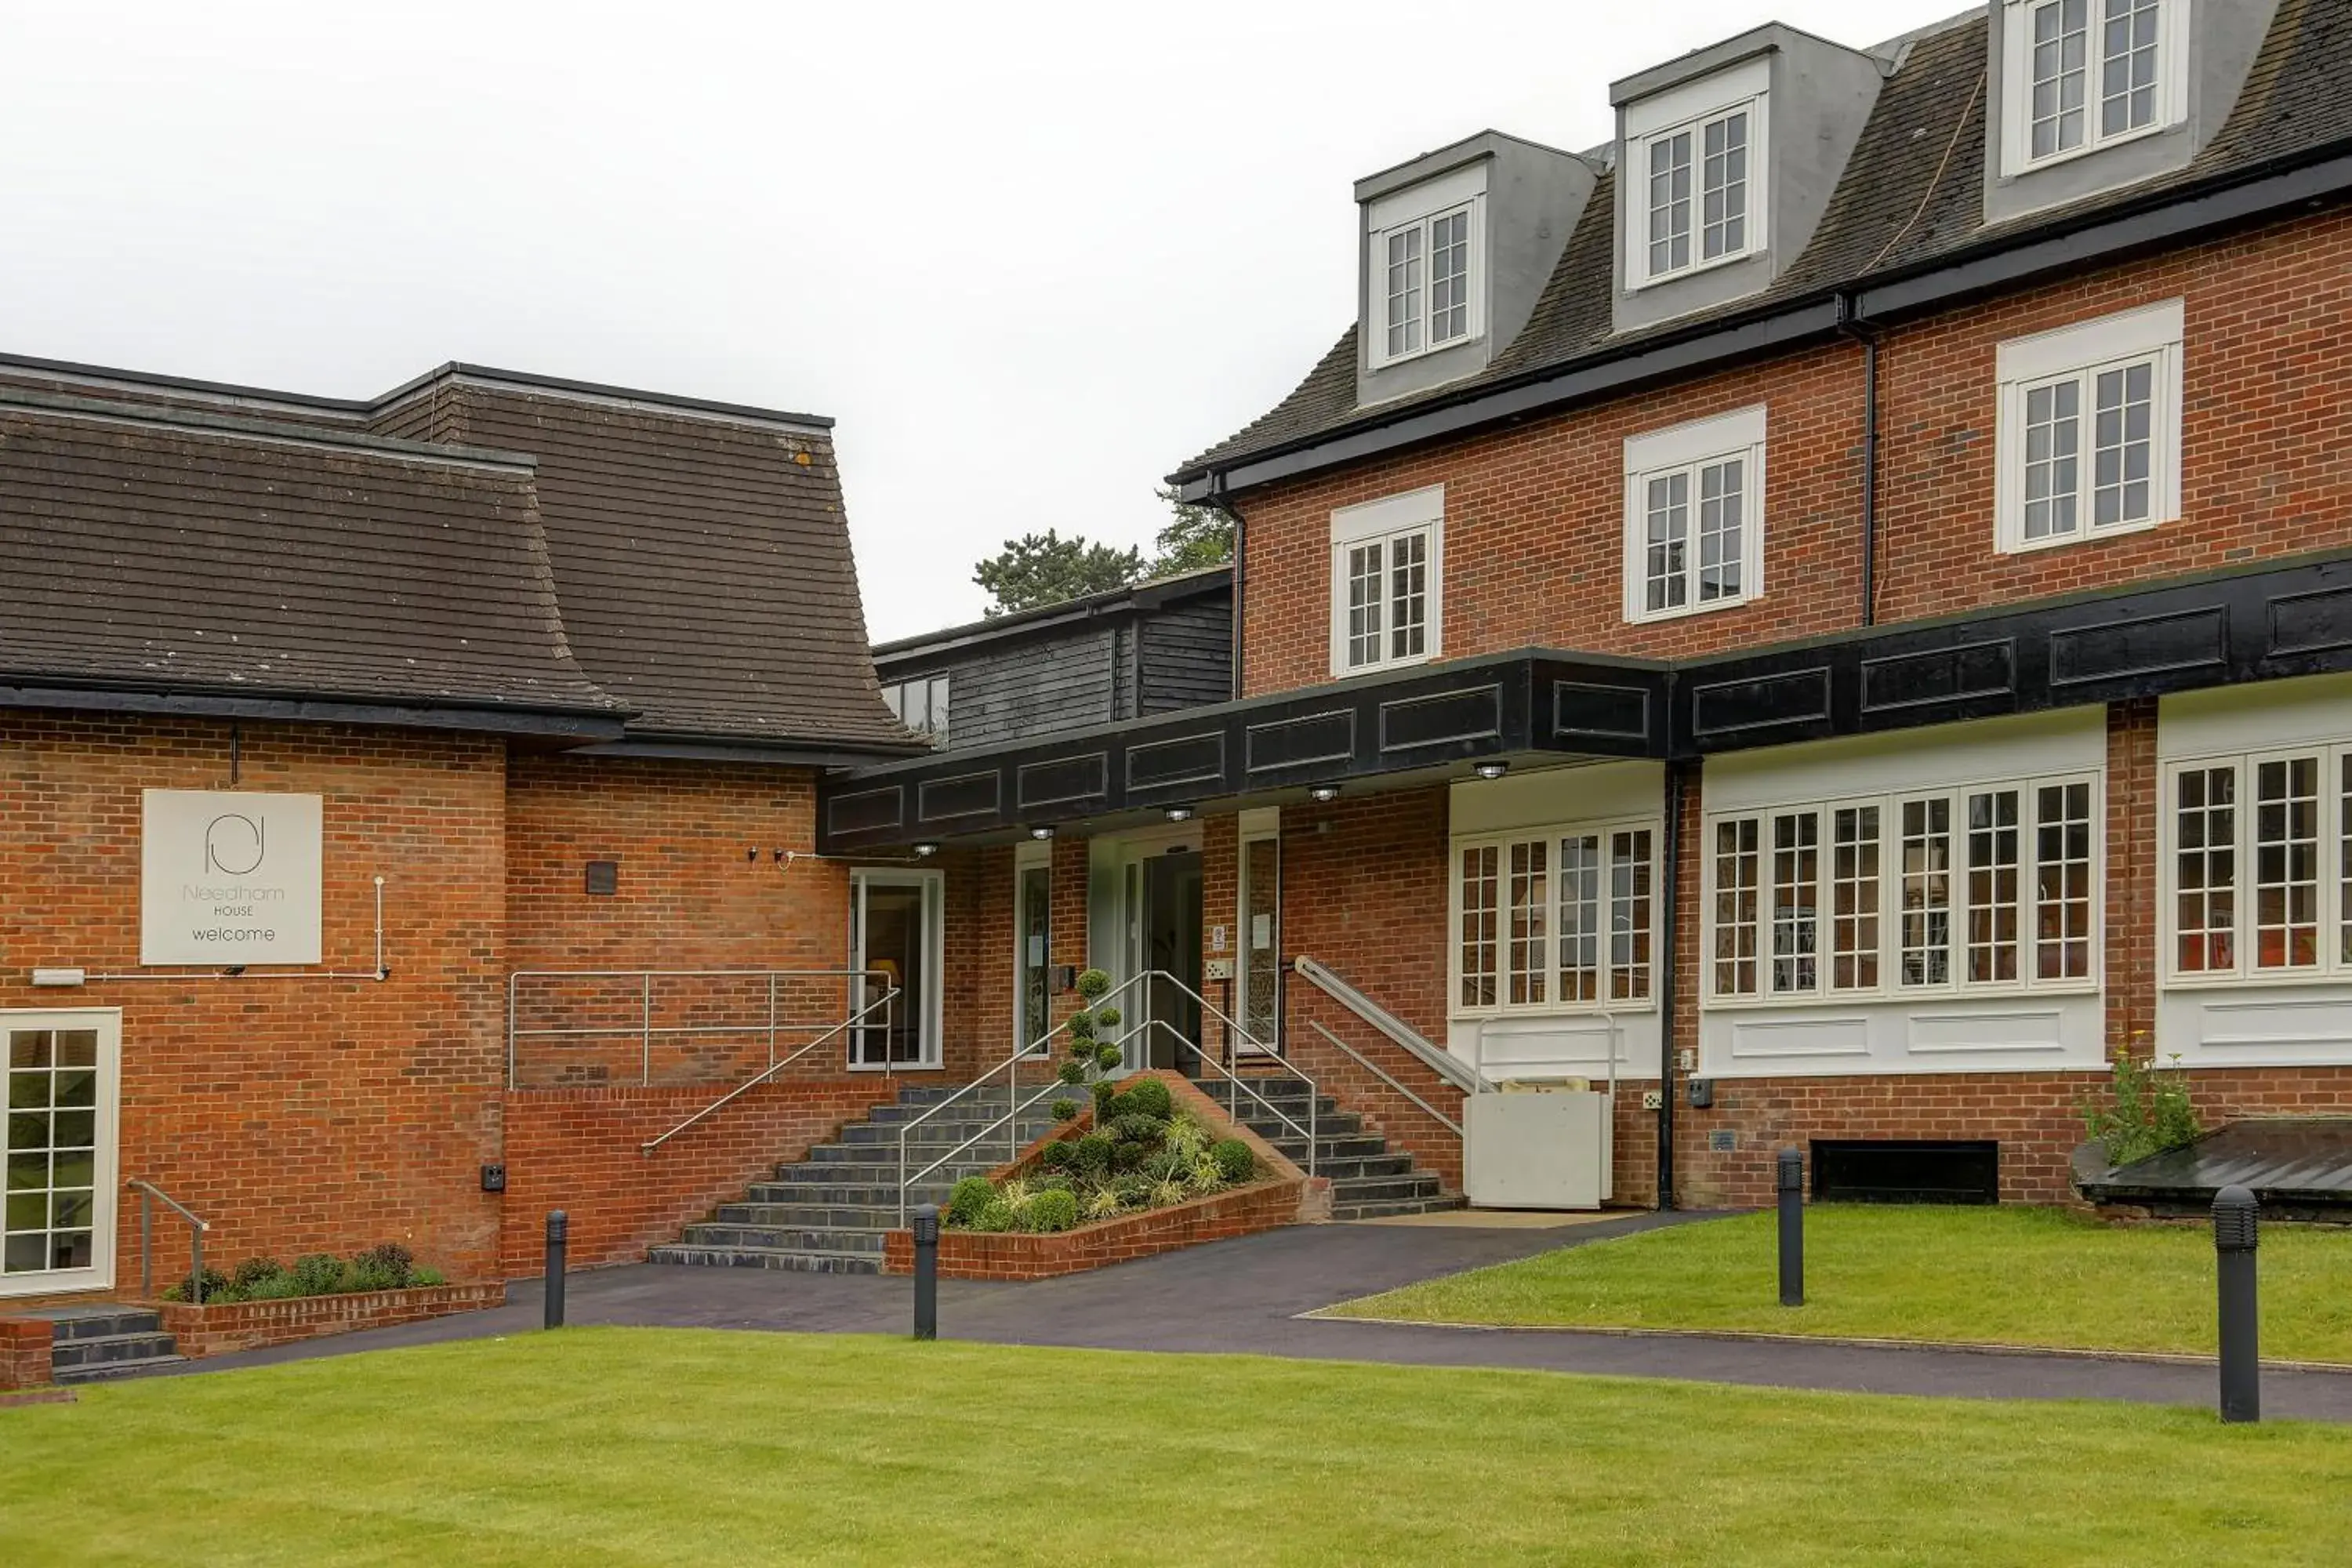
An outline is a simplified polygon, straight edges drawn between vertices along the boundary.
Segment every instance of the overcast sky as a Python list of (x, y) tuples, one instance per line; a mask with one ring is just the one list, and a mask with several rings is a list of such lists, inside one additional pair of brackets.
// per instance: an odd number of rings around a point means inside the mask
[(341, 396), (373, 395), (449, 359), (834, 416), (870, 630), (884, 639), (978, 616), (971, 563), (1033, 528), (1146, 544), (1164, 516), (1152, 492), (1161, 475), (1273, 405), (1312, 365), (1352, 312), (1350, 182), (1486, 126), (1575, 151), (1612, 135), (1606, 83), (1771, 18), (1864, 46), (1959, 11), (1957, 0), (1675, 0), (1670, 4), (1203, 3), (978, 5), (425, 3), (399, 5), (0, 2), (0, 350)]

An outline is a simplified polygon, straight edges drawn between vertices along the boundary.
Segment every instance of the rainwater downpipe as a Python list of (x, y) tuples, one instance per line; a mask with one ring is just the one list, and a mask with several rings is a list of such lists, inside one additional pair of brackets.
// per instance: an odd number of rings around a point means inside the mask
[(1847, 294), (1838, 296), (1839, 329), (1863, 344), (1864, 351), (1865, 403), (1863, 439), (1863, 521), (1861, 552), (1861, 625), (1866, 627), (1875, 625), (1876, 543), (1878, 517), (1877, 485), (1879, 435), (1879, 329), (1858, 314), (1853, 296)]

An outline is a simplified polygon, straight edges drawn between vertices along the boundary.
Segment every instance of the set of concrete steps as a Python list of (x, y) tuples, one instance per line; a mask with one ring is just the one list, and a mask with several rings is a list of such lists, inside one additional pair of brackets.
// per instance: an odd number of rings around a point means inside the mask
[(47, 1319), (52, 1323), (52, 1379), (58, 1384), (80, 1384), (130, 1375), (184, 1362), (173, 1337), (162, 1329), (160, 1315), (151, 1310), (109, 1304), (39, 1310), (26, 1315)]
[[(1245, 1083), (1256, 1093), (1237, 1096), (1237, 1119), (1303, 1169), (1308, 1168), (1307, 1131), (1313, 1131), (1316, 1149), (1313, 1173), (1330, 1179), (1334, 1220), (1364, 1219), (1448, 1210), (1464, 1206), (1462, 1195), (1444, 1192), (1438, 1175), (1417, 1169), (1410, 1152), (1392, 1152), (1382, 1135), (1366, 1130), (1361, 1115), (1341, 1110), (1330, 1095), (1314, 1096), (1314, 1114), (1310, 1121), (1308, 1085), (1296, 1076), (1245, 1074)], [(1223, 1106), (1234, 1099), (1222, 1079), (1201, 1087)]]
[[(886, 1234), (899, 1224), (900, 1134), (907, 1131), (905, 1163), (909, 1177), (953, 1153), (955, 1158), (907, 1189), (906, 1205), (943, 1204), (957, 1179), (994, 1170), (1007, 1159), (1006, 1114), (1009, 1096), (992, 1084), (964, 1092), (942, 1110), (940, 1103), (958, 1094), (952, 1088), (903, 1089), (895, 1103), (877, 1108), (866, 1121), (845, 1126), (835, 1141), (812, 1149), (803, 1161), (777, 1166), (772, 1179), (751, 1184), (743, 1201), (721, 1205), (710, 1220), (688, 1226), (679, 1242), (650, 1248), (648, 1261), (836, 1273), (879, 1273)], [(1048, 1092), (1022, 1112), (1010, 1148), (1019, 1150), (1051, 1129), (1050, 1105), (1062, 1089)], [(1043, 1071), (1023, 1084), (1018, 1096), (1024, 1103), (1045, 1089)], [(977, 1147), (961, 1147), (985, 1131)]]

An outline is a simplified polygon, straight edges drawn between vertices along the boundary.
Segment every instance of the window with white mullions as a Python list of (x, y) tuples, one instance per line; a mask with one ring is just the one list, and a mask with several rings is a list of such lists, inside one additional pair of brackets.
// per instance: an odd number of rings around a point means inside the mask
[(2013, 788), (1971, 793), (1966, 796), (1965, 817), (1968, 914), (1965, 978), (1972, 983), (2005, 982), (2018, 978), (2018, 902), (2020, 879), (2019, 792)]
[(1349, 548), (1347, 557), (1348, 617), (1348, 663), (1351, 668), (1377, 664), (1382, 659), (1383, 542), (1376, 541)]
[(2231, 972), (2236, 966), (2237, 767), (2226, 766), (2185, 768), (2174, 774), (2172, 790), (2175, 832), (2174, 968), (2182, 973)]
[(1551, 958), (1549, 937), (1549, 884), (1547, 841), (1536, 840), (1510, 845), (1508, 977), (1506, 1000), (1511, 1005), (1542, 1005), (1548, 998), (1548, 981)]
[(1771, 960), (1769, 970), (1771, 992), (1776, 994), (1810, 994), (1818, 988), (1817, 961), (1820, 868), (1820, 818), (1814, 812), (1780, 814), (1773, 816), (1769, 887)]
[(1832, 988), (1837, 990), (1874, 989), (1878, 985), (1881, 941), (1879, 918), (1882, 878), (1880, 861), (1880, 807), (1873, 805), (1836, 808), (1832, 818)]
[(1649, 273), (1655, 278), (1690, 266), (1691, 132), (1684, 130), (1649, 141)]
[(1643, 435), (1627, 440), (1627, 616), (1637, 621), (1727, 606), (1754, 597), (1761, 552), (1761, 481), (1765, 416), (1761, 406)]
[(1941, 796), (1903, 801), (1900, 805), (1902, 839), (1900, 962), (1898, 983), (1906, 987), (1941, 986), (1950, 982), (1952, 892), (1951, 799)]
[(1754, 995), (1759, 988), (1759, 820), (1749, 817), (1717, 824), (1714, 849), (1715, 991), (1721, 995)]
[(1390, 357), (1398, 357), (1421, 351), (1423, 319), (1422, 267), (1425, 230), (1417, 223), (1386, 236), (1386, 318), (1387, 351)]
[(2086, 131), (2085, 113), (2089, 52), (2088, 22), (2089, 0), (2047, 0), (2031, 8), (2031, 155), (2038, 159), (2083, 146)]
[(2179, 515), (2182, 305), (2174, 300), (2003, 343), (1999, 350), (2000, 486), (1997, 534), (2000, 549), (2015, 552), (2151, 526)]
[(2308, 969), (2318, 963), (2318, 756), (2266, 759), (2254, 765), (2255, 963), (2263, 969)]
[(2157, 116), (2158, 84), (2158, 76), (2161, 0), (2104, 0), (2101, 47), (2101, 136), (2112, 137), (2153, 124)]
[(2072, 157), (2177, 121), (2185, 110), (2185, 50), (2176, 35), (2185, 0), (2008, 0), (2002, 26), (2007, 34), (2003, 147), (2004, 173), (2013, 174), (2038, 164)]
[(1642, 141), (1647, 180), (1643, 281), (1654, 281), (1691, 268), (1745, 255), (1752, 247), (1749, 203), (1754, 105), (1741, 104), (1727, 110), (1645, 136)]
[(1439, 346), (1468, 336), (1470, 329), (1470, 213), (1465, 207), (1432, 219), (1429, 226), (1430, 285), (1429, 337), (1432, 346)]
[(1381, 332), (1373, 342), (1375, 364), (1408, 358), (1469, 339), (1476, 334), (1478, 313), (1475, 283), (1476, 203), (1455, 205), (1396, 225), (1372, 237), (1372, 292)]
[(2078, 525), (2080, 415), (2080, 382), (2072, 378), (2027, 390), (2025, 404), (2025, 487), (2024, 537), (2033, 542), (2076, 531)]
[(2338, 825), (2336, 847), (2338, 857), (2338, 899), (2337, 912), (2338, 943), (2337, 963), (2342, 965), (2352, 966), (2352, 752), (2339, 758)]
[(1744, 110), (1707, 122), (1703, 130), (1704, 155), (1701, 182), (1702, 204), (1701, 259), (1710, 259), (1745, 250), (1747, 170), (1748, 113)]
[(2092, 814), (2089, 784), (2079, 782), (2039, 786), (2035, 793), (2035, 883), (2034, 904), (2036, 976), (2044, 981), (2086, 977), (2091, 973)]
[(1645, 590), (1644, 607), (1653, 612), (1682, 607), (1689, 601), (1687, 538), (1689, 475), (1685, 470), (1650, 477), (1647, 481)]
[(1332, 567), (1331, 660), (1334, 676), (1429, 659), (1439, 652), (1443, 584), (1443, 488), (1431, 488), (1336, 510), (1331, 514)]
[(1398, 660), (1417, 658), (1425, 651), (1427, 579), (1429, 535), (1418, 531), (1397, 536), (1391, 543), (1391, 563), (1388, 603), (1391, 613), (1390, 658)]
[(1656, 837), (1653, 826), (1520, 828), (1491, 840), (1456, 841), (1457, 1011), (1558, 1012), (1648, 1003), (1652, 997)]

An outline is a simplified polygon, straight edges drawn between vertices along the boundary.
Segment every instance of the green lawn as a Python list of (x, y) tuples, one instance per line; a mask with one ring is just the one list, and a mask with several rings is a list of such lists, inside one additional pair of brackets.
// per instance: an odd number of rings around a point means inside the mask
[[(2215, 1345), (2215, 1288), (2210, 1232), (2204, 1227), (2111, 1226), (2067, 1211), (2011, 1206), (1973, 1208), (1816, 1205), (1807, 1211), (1807, 1305), (1792, 1310), (1778, 1306), (1775, 1218), (1769, 1212), (1668, 1228), (1578, 1246), (1350, 1302), (1335, 1310), (1343, 1315), (1465, 1323), (1735, 1331), (2210, 1354)], [(2273, 1225), (2263, 1229), (2259, 1256), (2264, 1357), (2352, 1363), (2352, 1231)]]
[(1487, 1371), (1065, 1351), (699, 1331), (575, 1331), (91, 1388), (78, 1405), (0, 1410), (0, 1555), (14, 1568), (56, 1563), (735, 1564), (864, 1562), (931, 1564), (1525, 1563), (1807, 1564), (2340, 1563), (2352, 1430), (2286, 1423), (2228, 1428), (2200, 1411), (1818, 1394)]

